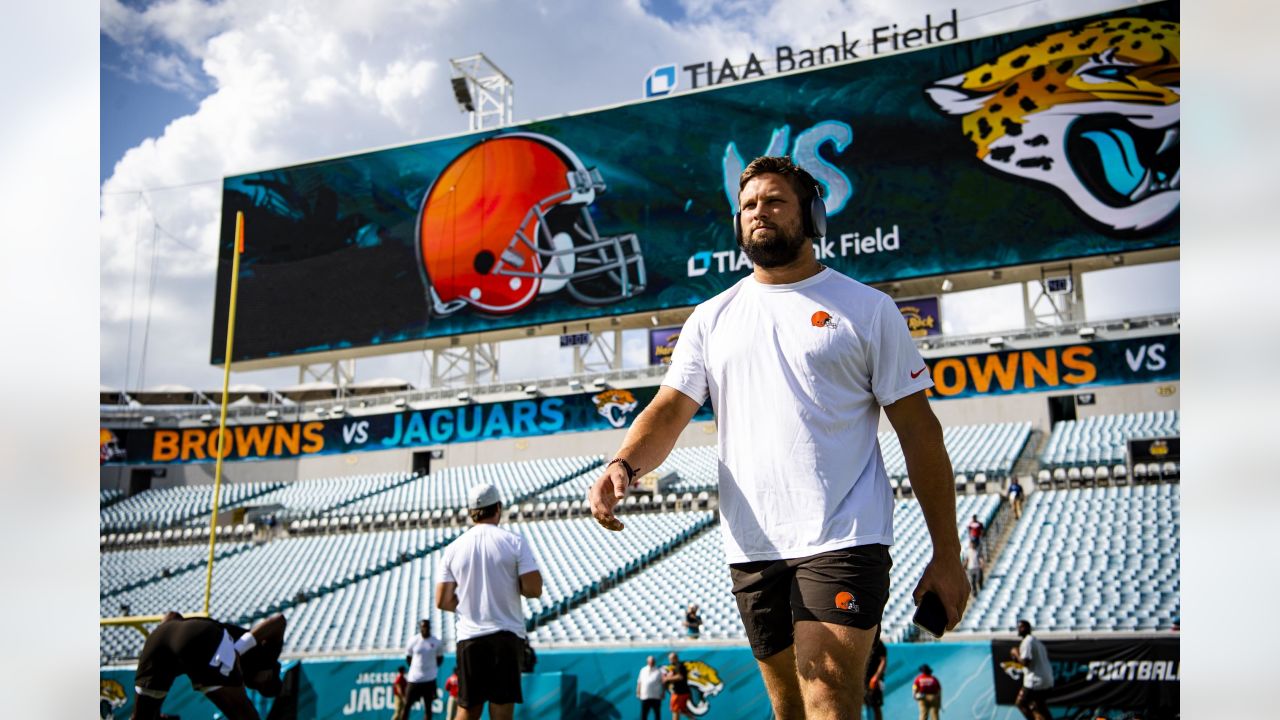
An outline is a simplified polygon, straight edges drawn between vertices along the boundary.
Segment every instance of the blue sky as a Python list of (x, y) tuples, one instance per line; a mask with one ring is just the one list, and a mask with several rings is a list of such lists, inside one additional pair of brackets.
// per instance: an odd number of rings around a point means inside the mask
[(197, 101), (188, 94), (164, 88), (154, 82), (130, 77), (127, 60), (120, 44), (104, 35), (101, 39), (100, 93), (100, 178), (103, 182), (108, 178), (115, 163), (130, 149), (148, 138), (159, 137), (168, 123), (176, 118), (193, 113), (197, 107)]
[[(732, 0), (550, 0), (540, 3), (505, 3), (498, 0), (370, 0), (311, 3), (300, 0), (157, 0), (153, 2), (101, 0), (101, 72), (100, 368), (102, 383), (118, 387), (176, 383), (205, 388), (221, 385), (221, 371), (208, 365), (221, 176), (463, 132), (467, 126), (448, 89), (448, 59), (483, 51), (518, 80), (516, 122), (637, 100), (645, 74), (656, 64), (742, 56), (746, 50), (816, 42), (834, 27), (861, 30), (959, 6), (966, 38), (1134, 5), (1131, 0), (894, 0), (816, 0), (788, 4)], [(1089, 313), (1114, 314), (1128, 296), (1169, 310), (1178, 308), (1177, 263), (1145, 272), (1140, 296), (1131, 280), (1100, 280)], [(983, 332), (987, 325), (1021, 321), (1009, 308), (1006, 291), (948, 301), (955, 332)], [(503, 374), (510, 379), (566, 371), (572, 356), (558, 350), (554, 340), (504, 354)], [(426, 365), (419, 354), (359, 360), (357, 377), (398, 376), (422, 384)], [(235, 374), (233, 381), (279, 386), (297, 382), (296, 368)], [(626, 340), (628, 362), (645, 354), (643, 338)]]

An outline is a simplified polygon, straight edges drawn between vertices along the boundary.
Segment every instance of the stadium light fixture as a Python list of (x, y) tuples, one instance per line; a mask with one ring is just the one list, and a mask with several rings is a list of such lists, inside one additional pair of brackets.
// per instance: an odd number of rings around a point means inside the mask
[(522, 389), (525, 394), (531, 396), (537, 396), (539, 393), (539, 387), (535, 384), (528, 384), (530, 385), (525, 385)]
[(266, 411), (265, 417), (269, 420), (275, 421), (279, 416), (279, 411), (274, 409)]
[(471, 396), (469, 392), (465, 390), (456, 393), (456, 398), (459, 402), (466, 403), (471, 402)]
[(602, 389), (607, 387), (607, 383), (604, 377), (598, 377), (593, 379), (590, 384), (593, 389)]
[(199, 419), (201, 423), (206, 424), (211, 424), (213, 421), (213, 417), (211, 413), (206, 413), (201, 415)]
[(1084, 326), (1079, 329), (1078, 333), (1082, 340), (1092, 340), (1096, 335), (1096, 329), (1090, 326)]
[(142, 417), (141, 422), (145, 425), (151, 425), (155, 424), (156, 420), (154, 416), (149, 415)]
[(393, 404), (397, 408), (402, 408), (406, 407), (407, 403), (406, 399), (402, 397), (395, 399)]
[(656, 328), (659, 324), (659, 317), (655, 314), (650, 317), (651, 324)]
[(330, 414), (334, 416), (342, 416), (345, 412), (345, 407), (342, 405), (334, 405), (330, 410)]
[(456, 101), (460, 108), (467, 112), (475, 112), (475, 105), (472, 96), (468, 87), (468, 81), (466, 77), (452, 77), (451, 82)]
[(941, 292), (950, 292), (954, 288), (954, 284), (950, 278), (944, 278), (941, 284)]
[(582, 382), (577, 379), (571, 379), (568, 384), (570, 389), (575, 392), (580, 392), (583, 388)]
[(1003, 347), (1005, 344), (1005, 340), (1003, 336), (993, 336), (988, 339), (988, 345), (993, 348), (997, 349)]

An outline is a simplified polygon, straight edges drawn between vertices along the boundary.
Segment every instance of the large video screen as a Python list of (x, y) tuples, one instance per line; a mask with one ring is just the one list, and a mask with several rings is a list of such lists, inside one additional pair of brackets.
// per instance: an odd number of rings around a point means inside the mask
[(738, 174), (754, 156), (789, 154), (821, 182), (829, 217), (828, 233), (814, 248), (822, 263), (869, 283), (1178, 245), (1180, 66), (1178, 5), (1166, 2), (1109, 14), (491, 131), (225, 178), (211, 362), (223, 362), (235, 212), (246, 213), (246, 248), (240, 271), (234, 360), (242, 361), (395, 343), (695, 305), (728, 288), (751, 270), (732, 233)]

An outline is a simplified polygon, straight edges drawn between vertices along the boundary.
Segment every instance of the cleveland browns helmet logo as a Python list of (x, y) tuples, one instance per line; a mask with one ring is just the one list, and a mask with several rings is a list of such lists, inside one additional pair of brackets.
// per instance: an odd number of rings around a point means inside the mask
[(851, 593), (847, 591), (840, 591), (835, 597), (835, 606), (839, 609), (847, 610), (853, 612), (859, 612), (860, 609), (856, 602), (855, 596)]
[(824, 327), (833, 329), (838, 326), (838, 319), (834, 318), (831, 314), (824, 310), (817, 310), (811, 317), (811, 324), (815, 327)]

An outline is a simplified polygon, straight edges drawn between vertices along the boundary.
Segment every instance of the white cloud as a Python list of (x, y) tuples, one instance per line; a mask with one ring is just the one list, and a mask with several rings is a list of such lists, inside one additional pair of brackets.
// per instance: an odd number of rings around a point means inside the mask
[[(124, 154), (103, 186), (101, 223), (101, 364), (104, 381), (122, 383), (128, 356), (136, 372), (145, 324), (153, 235), (158, 269), (149, 330), (146, 383), (177, 382), (202, 387), (221, 383), (220, 372), (208, 366), (216, 244), (220, 214), (220, 178), (227, 175), (464, 131), (466, 124), (448, 89), (448, 59), (482, 51), (517, 80), (516, 120), (531, 119), (636, 99), (644, 73), (660, 62), (689, 63), (728, 56), (742, 61), (751, 50), (767, 52), (778, 42), (803, 46), (828, 41), (842, 29), (867, 32), (878, 23), (915, 21), (927, 11), (938, 15), (952, 6), (939, 0), (781, 3), (699, 0), (686, 3), (687, 20), (673, 25), (645, 13), (638, 0), (517, 2), (438, 0), (311, 3), (295, 0), (281, 2), (169, 0), (135, 11), (116, 0), (102, 0), (102, 34), (124, 47), (139, 76), (166, 87), (183, 87), (202, 96), (197, 110)], [(1009, 28), (1036, 12), (1064, 18), (1129, 3), (1048, 0), (1037, 5), (983, 16), (964, 26), (965, 38)], [(414, 355), (377, 362), (379, 373), (418, 378), (422, 359)], [(962, 18), (1009, 5), (1006, 0), (986, 0), (961, 7)], [(251, 374), (257, 382), (293, 382), (295, 370)], [(132, 320), (134, 351), (127, 349)], [(140, 199), (138, 188), (153, 188)]]

